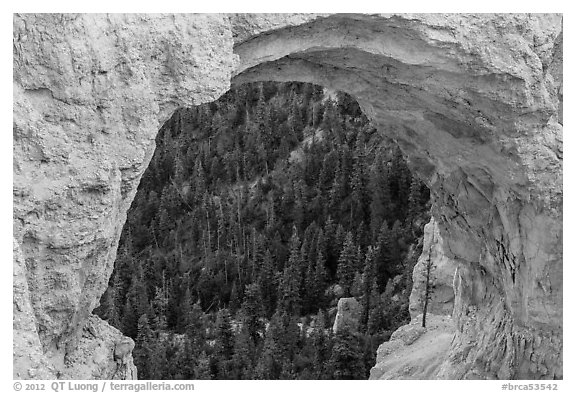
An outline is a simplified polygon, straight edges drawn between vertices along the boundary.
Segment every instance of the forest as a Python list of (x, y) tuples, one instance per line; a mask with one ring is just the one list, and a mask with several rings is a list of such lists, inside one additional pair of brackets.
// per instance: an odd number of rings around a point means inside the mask
[[(412, 271), (422, 247), (423, 227), (429, 218), (429, 190), (413, 175), (396, 144), (374, 128), (351, 96), (310, 84), (265, 82), (236, 86), (215, 102), (178, 110), (157, 134), (155, 153), (140, 183), (121, 236), (113, 274), (95, 313), (136, 342), (133, 356), (141, 379), (367, 379), (376, 357), (376, 349), (398, 327), (409, 321), (408, 304)], [(332, 331), (339, 297), (354, 297), (362, 307), (357, 329)]]

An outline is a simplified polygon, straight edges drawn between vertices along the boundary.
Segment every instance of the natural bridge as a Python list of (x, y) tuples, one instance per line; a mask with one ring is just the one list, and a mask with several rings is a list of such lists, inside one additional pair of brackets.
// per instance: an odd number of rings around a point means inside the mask
[[(448, 254), (459, 263), (454, 283), (456, 335), (436, 378), (562, 379), (562, 153), (562, 16), (543, 14), (320, 15), (27, 15), (14, 15), (14, 123), (14, 377), (19, 378), (93, 378), (130, 377), (130, 346), (116, 330), (91, 315), (112, 271), (120, 233), (140, 179), (154, 151), (156, 132), (177, 108), (213, 101), (233, 84), (266, 80), (311, 82), (351, 94), (380, 131), (396, 139), (414, 170), (430, 188), (434, 213)], [(101, 344), (117, 353), (100, 360), (99, 371), (83, 365), (83, 351)]]

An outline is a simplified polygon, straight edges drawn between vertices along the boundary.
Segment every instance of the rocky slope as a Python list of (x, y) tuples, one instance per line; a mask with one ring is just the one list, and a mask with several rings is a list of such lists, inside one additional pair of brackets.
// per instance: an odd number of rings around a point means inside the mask
[(426, 329), (422, 327), (422, 314), (418, 314), (408, 325), (403, 326), (395, 331), (387, 342), (381, 344), (378, 349), (376, 365), (370, 370), (370, 380), (389, 380), (408, 379), (413, 380), (436, 379), (445, 360), (455, 333), (453, 321), (450, 316), (431, 314), (427, 315)]
[[(13, 16), (14, 91), (14, 235), (24, 263), (16, 263), (14, 284), (15, 336), (26, 336), (31, 346), (14, 344), (14, 375), (18, 378), (39, 378), (28, 368), (45, 367), (70, 378), (85, 376), (82, 356), (78, 356), (91, 313), (104, 289), (114, 261), (119, 234), (138, 183), (154, 149), (154, 135), (175, 108), (213, 100), (233, 83), (258, 80), (296, 80), (316, 83), (352, 94), (379, 129), (397, 139), (416, 173), (431, 187), (433, 210), (447, 255), (460, 263), (455, 282), (454, 319), (456, 334), (443, 365), (428, 377), (457, 378), (562, 378), (562, 16), (554, 15), (296, 15), (27, 15)], [(30, 367), (23, 359), (37, 359), (40, 352), (45, 359)], [(117, 370), (112, 355), (105, 370)]]

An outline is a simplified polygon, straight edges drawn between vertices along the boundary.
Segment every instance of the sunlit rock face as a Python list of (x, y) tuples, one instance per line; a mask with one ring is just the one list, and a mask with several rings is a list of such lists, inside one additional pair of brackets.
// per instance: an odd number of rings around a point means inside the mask
[[(447, 256), (461, 263), (455, 280), (454, 319), (457, 331), (444, 363), (430, 378), (562, 378), (562, 17), (558, 15), (341, 15), (14, 15), (14, 235), (25, 262), (19, 276), (24, 278), (41, 349), (50, 363), (59, 364), (55, 359), (72, 358), (79, 339), (112, 271), (119, 235), (141, 176), (153, 154), (155, 133), (176, 108), (214, 100), (234, 83), (269, 80), (312, 82), (352, 94), (380, 130), (398, 141), (412, 168), (430, 186), (434, 212)], [(56, 367), (75, 368), (73, 361)], [(18, 378), (35, 378), (24, 371)]]

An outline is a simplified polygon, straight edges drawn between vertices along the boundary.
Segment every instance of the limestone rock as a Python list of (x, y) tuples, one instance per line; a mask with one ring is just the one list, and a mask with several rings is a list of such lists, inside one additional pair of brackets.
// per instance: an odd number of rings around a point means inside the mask
[[(431, 218), (430, 222), (425, 226), (422, 252), (413, 271), (413, 282), (409, 306), (411, 321), (408, 325), (402, 326), (392, 334), (390, 340), (381, 344), (378, 350), (376, 364), (371, 371), (371, 379), (429, 379), (438, 377), (442, 367), (448, 358), (450, 345), (455, 335), (456, 328), (451, 316), (453, 311), (454, 301), (454, 292), (453, 283), (457, 266), (456, 262), (449, 258), (444, 251), (442, 238), (435, 220)], [(426, 328), (422, 327), (423, 305), (426, 281), (425, 275), (426, 267), (429, 257), (433, 267), (430, 280), (434, 289), (428, 303), (426, 322)]]
[(132, 351), (134, 347), (134, 341), (130, 338), (123, 336), (121, 332), (92, 314), (83, 330), (77, 346), (71, 351), (67, 353), (64, 359), (64, 366), (60, 371), (60, 378), (65, 379), (119, 379), (126, 380), (137, 379), (137, 371), (132, 358)]
[(430, 284), (433, 288), (432, 294), (428, 304), (428, 312), (433, 314), (442, 315), (452, 315), (454, 300), (453, 280), (457, 265), (455, 261), (450, 258), (445, 254), (443, 246), (443, 241), (436, 221), (432, 218), (430, 222), (425, 226), (423, 250), (413, 271), (413, 283), (409, 307), (410, 314), (412, 319), (423, 312), (424, 301), (426, 285), (426, 267), (429, 257), (432, 264), (430, 279)]
[(227, 89), (236, 58), (232, 51), (233, 42), (228, 19), (223, 15), (27, 14), (14, 16), (14, 121), (13, 125), (14, 159), (13, 199), (14, 203), (14, 233), (26, 263), (26, 274), (22, 276), (29, 289), (29, 299), (35, 319), (33, 324), (39, 336), (42, 352), (60, 368), (64, 357), (80, 346), (82, 331), (106, 286), (113, 267), (120, 233), (140, 179), (154, 151), (156, 133), (177, 107), (194, 105), (215, 99)]
[(340, 298), (338, 302), (337, 311), (333, 327), (334, 335), (344, 330), (347, 330), (351, 332), (357, 332), (361, 313), (361, 304), (353, 297), (351, 298)]
[(33, 309), (30, 303), (30, 296), (25, 271), (26, 267), (20, 250), (16, 241), (14, 239), (13, 244), (13, 277), (13, 379), (35, 378), (42, 379), (55, 379), (56, 375), (55, 371), (46, 358), (43, 353), (38, 333)]
[(437, 376), (441, 367), (445, 360), (455, 333), (455, 329), (451, 317), (431, 314), (427, 316), (427, 327), (422, 329), (422, 315), (420, 314), (412, 320), (410, 324), (403, 326), (394, 332), (389, 340), (378, 347), (376, 364), (371, 370), (370, 379), (433, 379)]
[[(177, 107), (212, 101), (229, 88), (229, 84), (265, 80), (312, 82), (353, 95), (378, 129), (398, 141), (414, 172), (430, 187), (433, 209), (446, 255), (460, 263), (456, 277), (453, 320), (457, 331), (444, 364), (428, 377), (457, 378), (562, 378), (562, 230), (563, 96), (562, 65), (562, 15), (551, 14), (231, 15), (16, 14), (13, 18), (13, 232), (24, 262), (15, 272), (14, 291), (23, 312), (14, 313), (15, 365), (35, 358), (32, 375), (26, 370), (17, 378), (37, 378), (78, 346), (91, 312), (105, 288), (113, 266), (120, 232), (141, 176), (153, 154), (155, 133)], [(21, 337), (31, 338), (30, 346), (19, 346)]]

